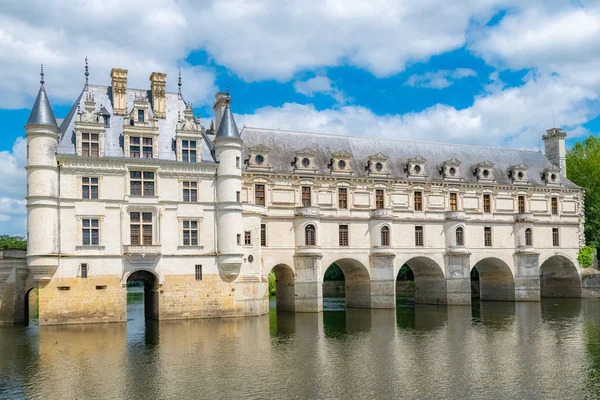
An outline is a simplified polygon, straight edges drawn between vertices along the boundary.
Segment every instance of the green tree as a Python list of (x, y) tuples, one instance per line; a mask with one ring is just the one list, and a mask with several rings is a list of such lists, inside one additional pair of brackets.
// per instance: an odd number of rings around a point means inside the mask
[(600, 242), (600, 140), (596, 137), (590, 136), (583, 142), (579, 142), (571, 149), (566, 153), (567, 173), (568, 179), (585, 189), (585, 205), (584, 209), (585, 215), (585, 236), (587, 245), (598, 249)]
[(27, 242), (24, 237), (18, 236), (0, 235), (0, 250), (27, 250)]
[(339, 266), (336, 263), (332, 263), (328, 268), (325, 273), (324, 278), (325, 281), (341, 281), (345, 280), (345, 278), (343, 272)]

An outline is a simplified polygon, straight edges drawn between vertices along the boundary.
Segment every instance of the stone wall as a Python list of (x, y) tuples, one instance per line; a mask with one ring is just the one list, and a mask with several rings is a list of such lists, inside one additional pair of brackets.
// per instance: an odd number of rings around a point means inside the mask
[(323, 297), (345, 297), (345, 281), (323, 281)]

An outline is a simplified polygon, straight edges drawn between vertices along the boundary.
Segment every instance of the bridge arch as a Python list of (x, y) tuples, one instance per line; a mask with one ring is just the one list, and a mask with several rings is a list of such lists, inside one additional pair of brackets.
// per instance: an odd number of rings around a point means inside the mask
[(277, 311), (295, 311), (295, 274), (293, 269), (287, 264), (280, 263), (274, 266), (267, 274), (268, 276), (272, 272), (275, 276), (275, 286), (276, 290), (275, 294)]
[(506, 262), (496, 257), (488, 257), (480, 260), (473, 266), (471, 275), (472, 283), (472, 289), (476, 291), (482, 301), (515, 301), (515, 284), (513, 272)]
[(371, 308), (371, 287), (370, 274), (368, 269), (361, 261), (351, 258), (341, 258), (328, 265), (328, 267), (323, 269), (323, 280), (328, 269), (335, 264), (342, 270), (344, 277), (344, 290), (347, 308)]
[(582, 296), (581, 281), (578, 270), (574, 262), (570, 258), (565, 255), (557, 254), (546, 259), (540, 266), (540, 293), (541, 297), (554, 297), (577, 298)]
[[(415, 288), (414, 299), (415, 303), (426, 304), (445, 304), (447, 300), (447, 294), (446, 281), (443, 270), (439, 263), (429, 257), (421, 256), (416, 256), (405, 261), (400, 267), (406, 265), (410, 270), (414, 278)], [(398, 268), (395, 274), (396, 278), (399, 275), (401, 268)]]
[(125, 282), (135, 281), (139, 281), (143, 282), (144, 290), (144, 315), (146, 319), (159, 319), (159, 287), (160, 283), (159, 278), (155, 271), (147, 269), (137, 269), (127, 273), (124, 277)]

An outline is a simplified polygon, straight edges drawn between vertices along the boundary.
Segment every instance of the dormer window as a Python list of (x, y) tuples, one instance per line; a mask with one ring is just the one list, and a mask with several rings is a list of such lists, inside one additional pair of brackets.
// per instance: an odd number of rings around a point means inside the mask
[(262, 165), (264, 162), (264, 156), (262, 155), (256, 155), (255, 158), (255, 160), (258, 165)]
[(425, 177), (425, 165), (426, 159), (420, 156), (415, 157), (408, 160), (405, 170), (409, 177)]
[(294, 163), (295, 170), (298, 171), (298, 170), (316, 172), (316, 167), (314, 157), (315, 159), (316, 151), (310, 148), (306, 148), (296, 152), (296, 155)]
[(544, 181), (546, 185), (560, 185), (561, 181), (560, 168), (553, 165), (551, 167), (545, 168), (542, 172), (541, 176)]
[(367, 171), (371, 174), (376, 174), (374, 175), (382, 174), (386, 174), (388, 173), (387, 169), (389, 168), (387, 166), (388, 156), (380, 152), (377, 154), (370, 157), (367, 166)]
[(302, 165), (304, 168), (308, 168), (310, 165), (310, 159), (306, 157), (302, 158)]
[(345, 169), (346, 167), (346, 161), (342, 160), (339, 160), (338, 163), (338, 168), (341, 169)]
[(140, 110), (136, 111), (138, 112), (138, 122), (140, 123), (144, 123), (144, 110)]
[(339, 151), (331, 154), (330, 166), (332, 173), (352, 173), (350, 162), (351, 154), (346, 151)]
[(445, 180), (460, 180), (460, 166), (461, 162), (456, 158), (452, 158), (443, 162), (441, 168), (440, 173)]
[(478, 180), (479, 181), (490, 181), (490, 182), (494, 180), (493, 170), (494, 164), (491, 162), (486, 160), (486, 161), (480, 163), (476, 165), (474, 169), (474, 173)]
[(245, 161), (249, 168), (270, 169), (269, 158), (269, 153), (270, 149), (263, 145), (259, 144), (248, 149), (249, 153), (249, 158)]
[(528, 179), (527, 174), (528, 166), (522, 163), (514, 165), (509, 168), (509, 176), (514, 184), (524, 184), (528, 183)]
[(196, 162), (197, 144), (197, 142), (192, 140), (182, 140), (182, 161), (185, 162)]

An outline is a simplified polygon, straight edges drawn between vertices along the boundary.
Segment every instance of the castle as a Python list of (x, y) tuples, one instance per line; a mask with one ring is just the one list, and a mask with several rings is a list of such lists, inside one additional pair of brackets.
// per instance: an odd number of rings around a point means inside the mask
[(332, 135), (244, 127), (240, 132), (232, 114), (229, 93), (216, 93), (214, 127), (203, 126), (182, 94), (180, 76), (178, 93), (166, 92), (166, 73), (151, 73), (147, 90), (127, 87), (127, 69), (112, 69), (110, 87), (89, 85), (86, 65), (86, 84), (64, 120), (55, 119), (43, 81), (25, 129), (27, 144), (27, 261), (6, 254), (0, 262), (0, 323), (11, 324), (25, 320), (27, 295), (33, 287), (39, 289), (39, 325), (126, 321), (126, 283), (131, 280), (144, 280), (146, 315), (159, 320), (260, 315), (268, 312), (267, 277), (272, 270), (277, 278), (277, 309), (299, 312), (320, 312), (323, 306), (323, 274), (334, 261), (344, 272), (347, 307), (395, 308), (395, 279), (405, 263), (414, 273), (416, 303), (467, 305), (471, 302), (471, 269), (478, 269), (481, 300), (540, 301), (541, 297), (595, 297), (596, 289), (586, 286), (576, 256), (583, 243), (583, 191), (566, 178), (565, 133), (554, 127), (543, 136), (546, 156), (534, 151)]

